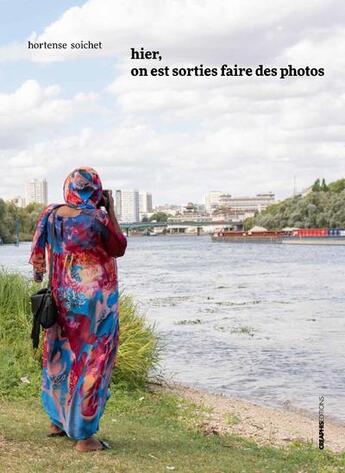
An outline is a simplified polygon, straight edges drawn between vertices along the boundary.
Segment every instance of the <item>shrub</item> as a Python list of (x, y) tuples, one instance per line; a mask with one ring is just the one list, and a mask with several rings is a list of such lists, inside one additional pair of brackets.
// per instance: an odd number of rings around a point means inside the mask
[[(38, 285), (19, 274), (0, 270), (0, 395), (14, 397), (25, 397), (39, 392), (40, 388), (41, 366), (41, 354), (42, 344), (34, 353), (30, 336), (32, 320), (30, 301), (30, 295), (37, 290)], [(161, 347), (154, 326), (149, 324), (143, 315), (139, 313), (137, 307), (130, 296), (122, 294), (120, 298), (120, 344), (117, 362), (113, 375), (112, 382), (120, 386), (124, 385), (128, 388), (145, 386), (153, 378), (158, 379), (160, 375), (158, 370)]]

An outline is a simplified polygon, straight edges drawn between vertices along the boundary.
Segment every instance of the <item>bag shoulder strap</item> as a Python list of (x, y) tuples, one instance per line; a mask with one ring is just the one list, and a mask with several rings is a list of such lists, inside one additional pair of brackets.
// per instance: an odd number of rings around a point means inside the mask
[(51, 213), (53, 215), (52, 226), (52, 238), (50, 250), (49, 267), (49, 273), (48, 288), (52, 287), (53, 268), (54, 250), (53, 252), (54, 245), (56, 241), (56, 235), (55, 222), (56, 212), (58, 208), (63, 206), (65, 204), (62, 204), (55, 207), (54, 208)]

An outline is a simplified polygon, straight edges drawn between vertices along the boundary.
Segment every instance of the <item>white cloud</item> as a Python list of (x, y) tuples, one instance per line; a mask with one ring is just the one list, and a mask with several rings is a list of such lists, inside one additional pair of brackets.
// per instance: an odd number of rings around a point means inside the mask
[(46, 133), (57, 133), (71, 124), (71, 121), (79, 115), (100, 111), (101, 109), (97, 102), (98, 98), (95, 93), (79, 93), (70, 99), (65, 99), (60, 97), (61, 88), (57, 85), (52, 85), (47, 87), (43, 87), (35, 80), (27, 80), (16, 90), (12, 93), (6, 94), (0, 94), (0, 150), (5, 148), (20, 148), (34, 142), (34, 140)]
[[(293, 171), (297, 174), (300, 184), (310, 183), (312, 173), (317, 168), (319, 172), (328, 171), (334, 177), (339, 173), (341, 150), (340, 146), (332, 143), (330, 147), (322, 144), (316, 148), (314, 142), (290, 142), (286, 137), (271, 133), (269, 128), (245, 129), (236, 130), (230, 126), (218, 130), (212, 129), (209, 133), (163, 132), (157, 133), (149, 126), (128, 123), (128, 125), (115, 127), (105, 132), (85, 130), (76, 135), (37, 144), (23, 152), (15, 153), (8, 159), (6, 169), (15, 170), (11, 175), (17, 175), (16, 183), (22, 185), (29, 176), (46, 174), (49, 181), (52, 200), (57, 200), (64, 177), (73, 167), (88, 164), (99, 170), (106, 187), (117, 188), (137, 188), (151, 190), (156, 200), (182, 203), (190, 199), (199, 201), (207, 189), (220, 188), (228, 190), (234, 194), (240, 194), (270, 190), (288, 193), (292, 188)], [(26, 162), (25, 175), (21, 172)]]
[[(313, 39), (326, 29), (330, 31), (343, 22), (344, 16), (341, 0), (311, 0), (305, 1), (265, 0), (234, 0), (227, 2), (220, 0), (163, 0), (159, 2), (152, 0), (90, 0), (81, 6), (67, 9), (61, 17), (46, 27), (42, 33), (33, 32), (28, 39), (39, 42), (47, 41), (56, 42), (103, 41), (103, 51), (67, 50), (44, 50), (26, 51), (26, 42), (22, 48), (22, 56), (37, 61), (56, 61), (89, 55), (98, 56), (102, 54), (124, 59), (128, 56), (130, 47), (144, 46), (148, 48), (160, 49), (168, 61), (197, 59), (212, 61), (241, 61), (246, 62), (257, 59), (274, 57), (276, 52), (288, 44), (293, 45), (304, 35), (305, 27)], [(19, 45), (14, 42), (0, 50), (0, 56), (3, 60), (10, 59), (13, 54), (18, 57)], [(11, 54), (6, 53), (10, 48)]]
[[(65, 174), (77, 164), (90, 164), (103, 172), (107, 187), (136, 187), (151, 190), (160, 201), (200, 200), (203, 193), (213, 188), (225, 189), (235, 194), (273, 190), (281, 196), (290, 194), (293, 176), (297, 174), (300, 187), (306, 186), (318, 175), (331, 179), (340, 177), (344, 169), (341, 160), (344, 129), (345, 30), (343, 24), (345, 13), (339, 0), (289, 1), (277, 0), (273, 1), (167, 0), (89, 0), (83, 6), (71, 8), (41, 32), (33, 33), (30, 38), (36, 41), (102, 41), (105, 49), (91, 53), (83, 51), (35, 51), (29, 54), (22, 47), (22, 56), (33, 61), (46, 62), (105, 56), (116, 59), (116, 73), (105, 90), (87, 94), (77, 94), (67, 100), (58, 85), (43, 87), (35, 80), (25, 82), (14, 94), (0, 94), (0, 136), (11, 177), (25, 167), (27, 175), (34, 176), (46, 170), (55, 196)], [(133, 65), (142, 66), (144, 62), (128, 60), (129, 48), (142, 46), (160, 51), (164, 59), (156, 65), (184, 66), (193, 65), (217, 66), (223, 63), (253, 66), (260, 64), (277, 67), (288, 65), (325, 67), (325, 76), (317, 78), (224, 78), (220, 77), (182, 78), (134, 78), (128, 73)], [(20, 58), (20, 49), (14, 44), (0, 48), (0, 59), (8, 60), (9, 47)], [(100, 107), (99, 100), (106, 105), (107, 111)]]

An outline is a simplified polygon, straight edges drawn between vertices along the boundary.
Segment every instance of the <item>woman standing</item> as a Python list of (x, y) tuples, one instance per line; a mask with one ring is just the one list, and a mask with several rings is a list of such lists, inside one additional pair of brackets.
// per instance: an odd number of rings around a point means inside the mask
[(40, 216), (34, 236), (30, 261), (33, 265), (35, 281), (41, 281), (46, 270), (45, 249), (47, 245), (48, 256), (53, 258), (52, 292), (58, 308), (57, 323), (45, 331), (43, 351), (42, 404), (51, 421), (49, 436), (67, 435), (77, 441), (75, 448), (79, 451), (92, 451), (106, 448), (105, 443), (92, 437), (96, 433), (108, 398), (111, 372), (115, 362), (118, 348), (119, 336), (117, 269), (115, 258), (124, 255), (127, 243), (115, 217), (113, 198), (110, 191), (108, 213), (100, 209), (104, 198), (101, 181), (95, 170), (86, 167), (74, 170), (66, 179), (64, 185), (64, 196), (66, 205), (61, 206), (53, 204), (47, 207)]

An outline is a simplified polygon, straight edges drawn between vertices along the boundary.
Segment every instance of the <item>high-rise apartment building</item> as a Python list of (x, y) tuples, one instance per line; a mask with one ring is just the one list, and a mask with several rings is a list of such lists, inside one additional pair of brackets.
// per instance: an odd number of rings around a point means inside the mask
[(121, 213), (122, 209), (121, 200), (121, 190), (116, 190), (115, 193), (115, 212), (118, 219), (121, 219)]
[(152, 213), (152, 194), (147, 192), (140, 192), (139, 195), (139, 213), (140, 219), (145, 216), (146, 216), (150, 213)]
[(115, 191), (115, 211), (118, 218), (121, 222), (126, 223), (135, 222), (139, 222), (143, 216), (152, 213), (152, 194), (145, 192), (140, 192), (140, 194), (138, 190), (119, 190), (119, 189)]
[(135, 222), (139, 222), (139, 192), (136, 190), (122, 190), (116, 192), (116, 198), (119, 200), (115, 202), (120, 208), (120, 220), (125, 223)]
[(25, 200), (26, 204), (33, 203), (37, 203), (45, 205), (49, 204), (48, 203), (48, 187), (47, 180), (44, 178), (40, 179), (34, 179), (26, 183), (25, 188)]

